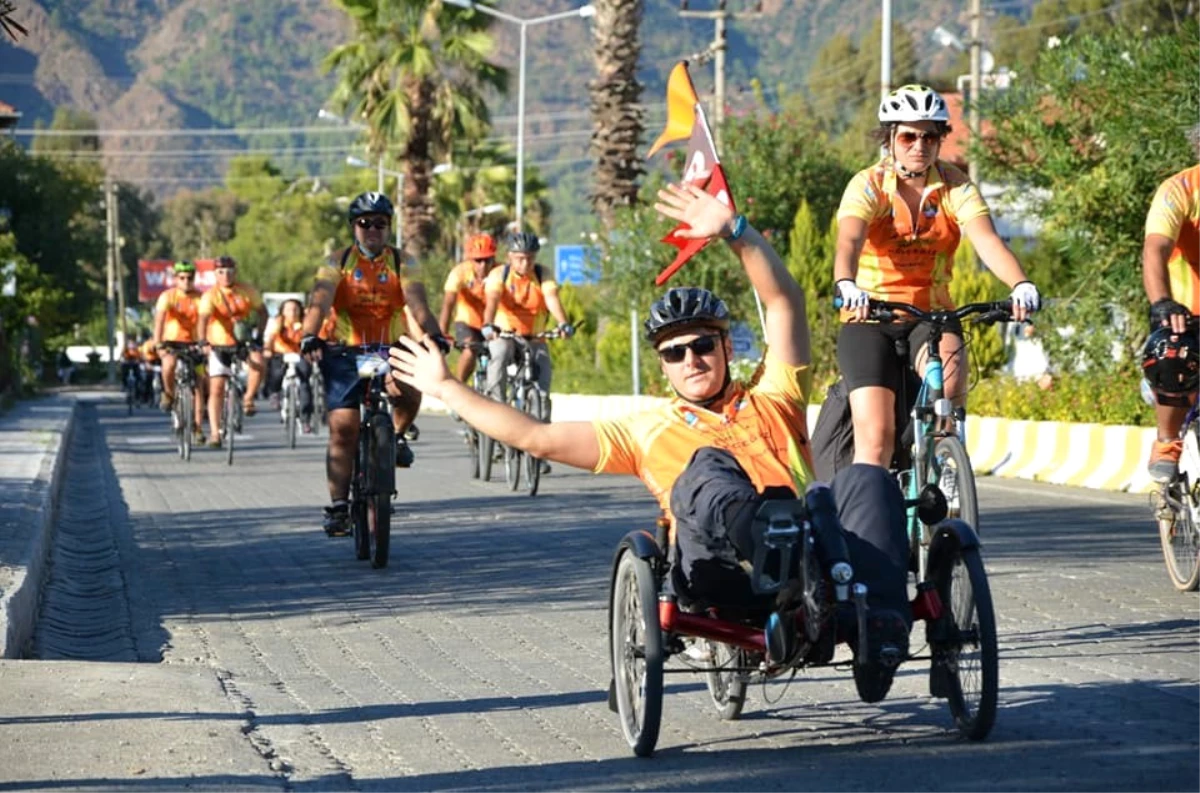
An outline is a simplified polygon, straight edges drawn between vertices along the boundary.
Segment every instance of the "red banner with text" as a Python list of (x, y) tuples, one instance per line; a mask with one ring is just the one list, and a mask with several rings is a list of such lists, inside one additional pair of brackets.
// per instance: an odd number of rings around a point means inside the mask
[[(174, 286), (173, 260), (138, 260), (138, 301), (144, 303), (154, 303), (161, 293)], [(193, 262), (197, 269), (194, 287), (202, 293), (215, 284), (215, 259), (198, 259)]]

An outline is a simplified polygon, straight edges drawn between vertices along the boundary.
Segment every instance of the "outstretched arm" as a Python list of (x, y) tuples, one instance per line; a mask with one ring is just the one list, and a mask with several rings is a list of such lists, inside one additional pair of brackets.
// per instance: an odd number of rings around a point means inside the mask
[(389, 360), (396, 379), (442, 401), (466, 422), (501, 443), (519, 448), (539, 458), (546, 459), (593, 471), (599, 460), (599, 446), (595, 430), (590, 422), (566, 422), (542, 423), (503, 403), (486, 398), (451, 377), (443, 357), (410, 338), (402, 338), (391, 348)]
[[(748, 225), (736, 240), (729, 240), (730, 247), (739, 258), (752, 286), (762, 301), (766, 316), (765, 331), (773, 356), (782, 362), (791, 365), (807, 364), (811, 357), (804, 293), (775, 251), (759, 232)], [(669, 218), (686, 223), (690, 228), (680, 230), (679, 236), (690, 239), (719, 237), (728, 239), (735, 230), (736, 217), (732, 209), (698, 187), (690, 185), (670, 185), (658, 193), (657, 211)]]

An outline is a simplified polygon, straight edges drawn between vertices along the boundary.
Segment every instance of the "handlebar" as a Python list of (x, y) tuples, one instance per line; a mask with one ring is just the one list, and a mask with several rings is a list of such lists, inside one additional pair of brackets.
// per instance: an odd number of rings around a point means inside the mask
[[(934, 310), (926, 311), (908, 303), (870, 299), (868, 303), (868, 319), (884, 322), (892, 322), (898, 319), (896, 312), (902, 312), (917, 319), (944, 326), (948, 324), (954, 319), (961, 320), (974, 315), (981, 315), (974, 321), (985, 324), (1012, 320), (1012, 303), (1010, 299), (999, 301), (967, 304), (951, 310)], [(841, 297), (834, 297), (833, 304), (835, 309), (842, 309), (843, 301)]]
[(536, 334), (520, 334), (510, 331), (501, 330), (497, 335), (498, 338), (509, 339), (518, 339), (526, 341), (557, 339), (565, 338), (565, 335), (560, 331), (556, 329), (542, 331)]

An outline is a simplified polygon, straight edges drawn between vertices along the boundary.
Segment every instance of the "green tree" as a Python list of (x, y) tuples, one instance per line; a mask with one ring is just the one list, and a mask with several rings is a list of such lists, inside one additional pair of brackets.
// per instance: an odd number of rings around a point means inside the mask
[(863, 88), (858, 67), (858, 51), (851, 40), (843, 33), (837, 33), (828, 40), (818, 52), (812, 67), (808, 72), (807, 85), (813, 112), (821, 129), (831, 133), (840, 132), (849, 121), (852, 104), (845, 101), (847, 96), (858, 97)]
[(336, 0), (354, 22), (354, 39), (331, 50), (322, 67), (337, 74), (338, 82), (330, 101), (340, 110), (348, 110), (368, 126), (368, 145), (375, 156), (398, 150), (405, 174), (403, 205), (405, 252), (420, 261), (431, 246), (436, 234), (434, 211), (430, 194), (435, 158), (449, 153), (455, 140), (482, 138), (488, 128), (489, 114), (482, 95), (485, 89), (505, 90), (508, 73), (487, 60), (494, 43), (487, 30), (492, 18), (478, 12), (427, 0)]
[(164, 204), (161, 223), (161, 232), (168, 242), (171, 257), (177, 259), (211, 258), (223, 253), (227, 244), (234, 236), (238, 217), (246, 211), (246, 207), (231, 190), (219, 187), (201, 191), (181, 190)]
[(613, 223), (612, 207), (631, 204), (637, 200), (640, 176), (645, 172), (637, 150), (643, 133), (643, 111), (639, 103), (642, 86), (636, 75), (641, 48), (639, 34), (643, 13), (643, 0), (596, 0), (592, 31), (595, 77), (589, 85), (591, 112), (593, 123), (591, 153), (596, 162), (591, 198), (592, 208), (606, 228), (611, 228)]

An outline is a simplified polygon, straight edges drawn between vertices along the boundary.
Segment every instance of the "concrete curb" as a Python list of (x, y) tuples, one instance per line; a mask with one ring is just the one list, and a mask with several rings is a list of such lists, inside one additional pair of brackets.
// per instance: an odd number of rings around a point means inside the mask
[[(1111, 491), (1150, 492), (1154, 487), (1146, 472), (1150, 449), (1156, 434), (1154, 428), (1056, 422), (1035, 422), (992, 417), (968, 416), (966, 433), (968, 450), (977, 475), (1022, 479)], [(668, 401), (661, 397), (552, 394), (552, 419), (556, 421), (592, 420), (617, 417), (650, 408)], [(821, 405), (808, 406), (807, 420), (810, 431), (814, 427)], [(422, 409), (445, 412), (445, 406), (429, 398)]]
[[(0, 658), (20, 658), (31, 639), (50, 551), (53, 545), (57, 505), (66, 459), (78, 411), (78, 401), (72, 397), (60, 395), (43, 401), (49, 404), (65, 402), (65, 414), (42, 421), (19, 420), (22, 426), (12, 431), (0, 424), (0, 430), (20, 434), (44, 433), (51, 436), (37, 450), (34, 442), (28, 442), (34, 449), (17, 450), (17, 454), (41, 454), (36, 476), (33, 480), (17, 481), (18, 499), (4, 506), (16, 508), (17, 518), (4, 527), (10, 547), (17, 550), (7, 558), (0, 558), (1, 585), (0, 594)], [(25, 409), (37, 410), (36, 404)], [(0, 456), (7, 451), (0, 448)]]

